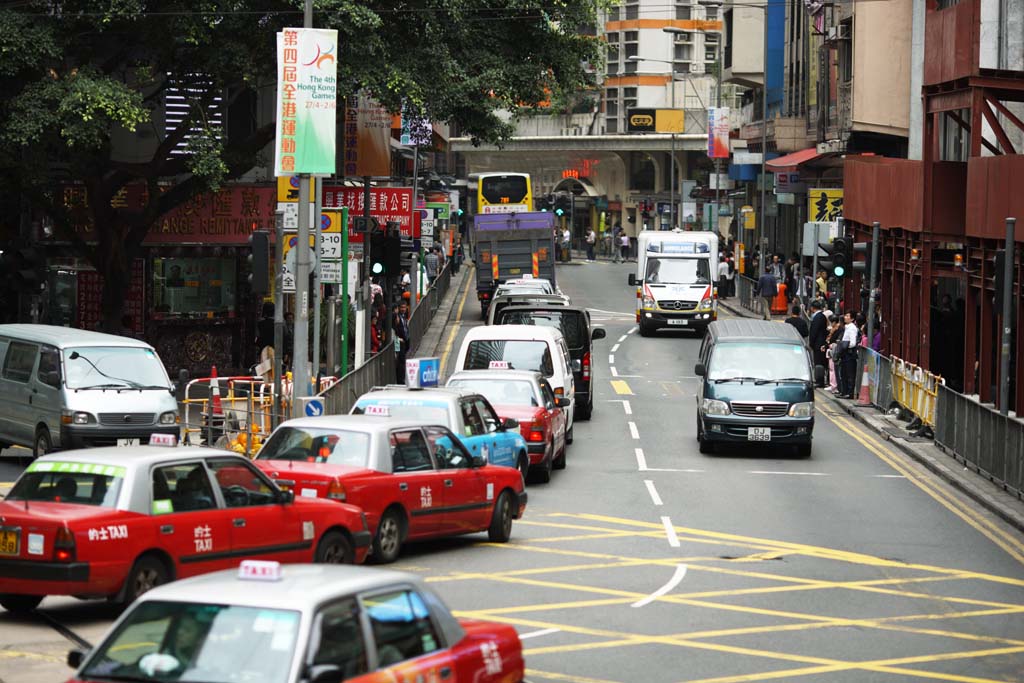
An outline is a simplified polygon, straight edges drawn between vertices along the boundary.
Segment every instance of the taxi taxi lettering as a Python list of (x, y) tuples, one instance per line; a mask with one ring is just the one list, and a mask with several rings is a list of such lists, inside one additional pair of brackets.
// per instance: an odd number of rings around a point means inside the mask
[(89, 528), (87, 532), (88, 541), (102, 541), (123, 539), (127, 539), (129, 535), (127, 525), (107, 525), (107, 526), (96, 528)]
[(480, 647), (482, 656), (484, 661), (485, 671), (488, 674), (498, 674), (502, 672), (502, 658), (497, 644), (493, 642), (484, 642)]
[(420, 492), (420, 499), (421, 507), (428, 508), (432, 506), (432, 493), (430, 487), (421, 487)]
[(194, 528), (194, 542), (196, 552), (207, 552), (213, 550), (213, 540), (211, 530), (209, 526), (198, 526)]

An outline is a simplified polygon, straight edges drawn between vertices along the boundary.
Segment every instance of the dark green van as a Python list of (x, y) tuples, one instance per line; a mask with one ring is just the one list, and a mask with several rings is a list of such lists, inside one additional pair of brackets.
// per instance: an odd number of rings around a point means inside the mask
[(793, 326), (774, 322), (741, 319), (716, 321), (710, 324), (702, 344), (695, 372), (700, 380), (700, 388), (697, 394), (697, 430), (701, 453), (713, 453), (716, 443), (782, 444), (794, 446), (801, 457), (811, 456), (814, 419), (814, 380), (816, 373), (810, 352), (802, 338)]

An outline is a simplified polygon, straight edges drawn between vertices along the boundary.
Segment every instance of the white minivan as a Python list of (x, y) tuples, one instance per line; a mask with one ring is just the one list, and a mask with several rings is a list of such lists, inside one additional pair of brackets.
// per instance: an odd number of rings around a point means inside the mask
[(531, 325), (491, 325), (469, 329), (462, 343), (456, 362), (455, 370), (498, 369), (531, 370), (540, 372), (547, 380), (556, 396), (568, 399), (566, 443), (572, 443), (575, 402), (575, 389), (572, 363), (567, 345), (560, 329)]
[(31, 448), (36, 457), (52, 450), (98, 446), (147, 444), (152, 433), (180, 435), (178, 406), (169, 377), (154, 349), (141, 340), (58, 326), (27, 324), (0, 325), (0, 448), (19, 445)]

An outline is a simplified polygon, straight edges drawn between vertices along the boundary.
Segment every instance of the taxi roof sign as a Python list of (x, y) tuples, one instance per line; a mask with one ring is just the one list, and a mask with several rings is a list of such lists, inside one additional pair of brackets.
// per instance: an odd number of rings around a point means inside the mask
[(172, 434), (155, 433), (150, 435), (149, 440), (149, 445), (160, 446), (168, 446), (173, 447), (177, 445), (177, 437)]
[(391, 414), (390, 406), (375, 404), (373, 405), (367, 405), (364, 410), (364, 414), (383, 417), (389, 417)]
[(490, 360), (488, 367), (490, 369), (509, 369), (510, 365), (509, 361), (505, 360)]
[(239, 566), (238, 578), (244, 580), (269, 581), (278, 581), (282, 579), (282, 568), (280, 563), (275, 561), (249, 560), (243, 560)]

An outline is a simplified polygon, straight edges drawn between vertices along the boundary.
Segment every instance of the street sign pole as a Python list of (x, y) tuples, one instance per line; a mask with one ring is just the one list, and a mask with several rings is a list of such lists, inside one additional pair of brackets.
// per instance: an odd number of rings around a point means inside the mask
[(315, 177), (315, 189), (313, 218), (315, 225), (314, 253), (316, 257), (314, 268), (313, 306), (314, 312), (313, 322), (312, 363), (312, 375), (316, 380), (314, 394), (319, 391), (320, 364), (321, 328), (321, 294), (322, 245), (322, 178)]
[(1015, 242), (1015, 228), (1016, 218), (1009, 216), (1006, 220), (1006, 235), (1002, 301), (1003, 305), (1002, 318), (1002, 333), (1000, 375), (1000, 413), (1004, 416), (1008, 416), (1009, 402), (1010, 363), (1012, 337), (1013, 293), (1015, 256), (1014, 252)]
[(341, 343), (340, 376), (346, 375), (348, 371), (348, 352), (350, 343), (348, 327), (350, 310), (349, 305), (349, 248), (348, 225), (348, 207), (343, 207), (341, 211), (342, 259), (342, 300), (341, 305), (342, 309), (341, 316), (342, 322)]
[(284, 350), (284, 311), (283, 272), (284, 218), (284, 211), (276, 211), (275, 216), (275, 274), (274, 297), (274, 353), (273, 366), (274, 388), (274, 407), (272, 415), (272, 427), (276, 428), (281, 422), (282, 361)]
[(298, 229), (296, 248), (295, 319), (293, 334), (294, 344), (292, 358), (292, 417), (301, 417), (302, 403), (299, 399), (308, 395), (310, 378), (308, 333), (309, 321), (309, 279), (311, 266), (308, 247), (310, 239), (309, 211), (310, 195), (310, 175), (300, 174)]

